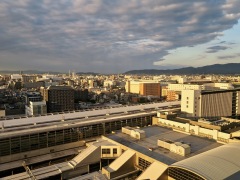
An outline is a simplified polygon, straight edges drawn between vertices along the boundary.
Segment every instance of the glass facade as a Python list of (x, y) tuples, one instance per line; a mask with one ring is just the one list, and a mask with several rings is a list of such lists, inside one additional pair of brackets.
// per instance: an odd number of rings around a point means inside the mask
[(42, 132), (14, 137), (2, 139), (0, 139), (0, 156), (15, 154), (28, 151), (60, 145), (75, 142), (89, 138), (111, 133), (112, 131), (119, 130), (125, 126), (130, 126), (132, 127), (137, 126), (141, 127), (151, 125), (153, 115), (145, 115), (129, 119), (117, 119), (113, 121), (109, 122), (104, 122), (96, 124), (86, 125), (79, 127), (75, 127), (55, 130), (52, 131)]

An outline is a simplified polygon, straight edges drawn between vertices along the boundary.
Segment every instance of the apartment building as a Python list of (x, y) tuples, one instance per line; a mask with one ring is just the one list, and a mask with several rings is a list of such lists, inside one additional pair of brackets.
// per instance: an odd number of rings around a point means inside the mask
[(231, 90), (224, 90), (212, 91), (190, 90), (183, 90), (182, 92), (181, 107), (181, 111), (186, 112), (189, 116), (196, 117), (210, 117), (231, 116), (239, 116), (240, 112), (239, 108), (240, 102), (239, 98), (240, 94), (240, 89), (235, 89)]

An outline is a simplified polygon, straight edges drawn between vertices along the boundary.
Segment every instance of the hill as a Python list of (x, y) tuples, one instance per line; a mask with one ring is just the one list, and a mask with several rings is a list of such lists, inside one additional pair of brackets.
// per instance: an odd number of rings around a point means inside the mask
[(125, 72), (125, 74), (146, 74), (153, 75), (170, 74), (174, 74), (172, 75), (181, 74), (240, 74), (240, 63), (230, 63), (226, 64), (217, 64), (200, 67), (195, 67), (197, 68), (191, 67), (187, 67), (178, 69), (164, 70), (151, 69), (137, 70), (133, 70)]

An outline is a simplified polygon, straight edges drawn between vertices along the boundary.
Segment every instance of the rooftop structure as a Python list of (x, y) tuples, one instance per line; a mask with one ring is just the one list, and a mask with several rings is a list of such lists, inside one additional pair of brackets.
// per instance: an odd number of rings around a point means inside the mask
[[(144, 154), (157, 160), (167, 165), (170, 165), (174, 163), (196, 155), (214, 148), (221, 146), (222, 144), (210, 140), (195, 136), (184, 134), (180, 132), (177, 132), (167, 128), (156, 126), (152, 126), (148, 127), (144, 127), (140, 130), (144, 130), (146, 134), (145, 138), (141, 140), (138, 140), (134, 138), (131, 138), (127, 135), (123, 133), (119, 133), (107, 135), (107, 138), (114, 141), (142, 154)], [(191, 153), (185, 156), (185, 157), (177, 154), (166, 149), (161, 147), (159, 147), (157, 143), (159, 139), (167, 139), (171, 141), (176, 141), (191, 145)]]

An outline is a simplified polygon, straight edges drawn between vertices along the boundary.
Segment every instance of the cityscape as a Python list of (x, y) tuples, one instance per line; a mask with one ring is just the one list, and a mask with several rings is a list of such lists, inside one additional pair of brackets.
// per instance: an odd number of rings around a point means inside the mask
[(240, 35), (240, 1), (232, 0), (187, 1), (167, 0), (152, 1), (134, 0), (109, 1), (99, 0), (61, 0), (57, 1), (41, 0), (37, 1), (23, 0), (10, 0), (0, 2), (0, 149), (0, 180), (128, 180), (240, 180)]

